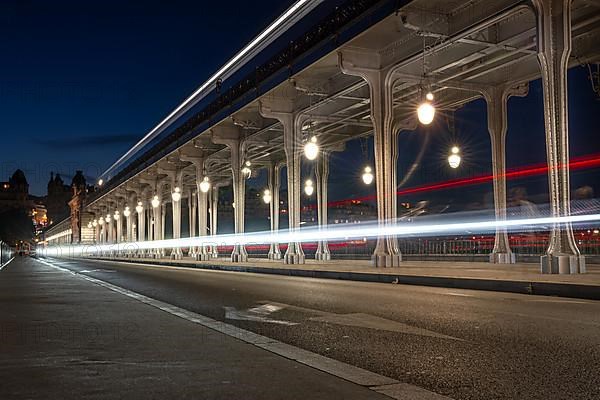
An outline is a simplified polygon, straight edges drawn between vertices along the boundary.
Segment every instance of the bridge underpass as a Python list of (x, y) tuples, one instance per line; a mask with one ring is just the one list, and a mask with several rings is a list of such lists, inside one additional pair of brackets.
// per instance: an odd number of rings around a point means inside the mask
[[(207, 81), (203, 88), (214, 87), (218, 97), (210, 115), (203, 111), (189, 118), (190, 112), (176, 114), (153, 129), (172, 133), (158, 143), (146, 140), (135, 146), (145, 148), (112, 166), (103, 176), (101, 190), (81, 201), (78, 220), (64, 221), (48, 231), (47, 242), (51, 245), (65, 238), (68, 242), (88, 244), (136, 243), (164, 239), (167, 221), (173, 239), (181, 238), (182, 218), (189, 219), (189, 235), (202, 237), (217, 232), (218, 189), (224, 185), (233, 186), (234, 226), (236, 234), (244, 233), (246, 180), (262, 168), (267, 168), (271, 230), (279, 231), (281, 171), (285, 167), (287, 184), (286, 211), (289, 231), (297, 231), (301, 224), (301, 164), (314, 163), (319, 227), (327, 226), (328, 171), (329, 153), (343, 151), (345, 142), (368, 136), (374, 136), (374, 182), (377, 188), (377, 218), (383, 231), (396, 225), (398, 216), (396, 164), (399, 133), (430, 121), (419, 119), (415, 108), (423, 102), (450, 118), (455, 110), (479, 97), (485, 99), (492, 153), (495, 217), (500, 224), (506, 220), (505, 137), (507, 129), (507, 100), (512, 96), (525, 96), (530, 81), (542, 77), (549, 178), (549, 216), (560, 218), (570, 216), (566, 72), (569, 67), (599, 60), (596, 36), (600, 25), (597, 4), (587, 1), (537, 1), (532, 4), (509, 0), (490, 2), (459, 2), (405, 1), (395, 10), (386, 2), (363, 2), (348, 7), (336, 17), (338, 33), (319, 45), (290, 54), (284, 52), (278, 57), (289, 62), (288, 76), (282, 77), (281, 70), (273, 69), (269, 85), (257, 86), (243, 95), (239, 86), (226, 80)], [(567, 274), (585, 272), (585, 259), (578, 249), (570, 222), (552, 224), (547, 251), (541, 257), (541, 272)], [(191, 246), (184, 255), (180, 247), (150, 249), (137, 252), (136, 257), (207, 260), (218, 255), (214, 246)], [(379, 235), (372, 258), (374, 267), (401, 267), (402, 256), (397, 237)], [(512, 264), (517, 260), (510, 246), (507, 230), (499, 226), (489, 255), (491, 263)], [(282, 254), (277, 243), (271, 243), (268, 258), (291, 264), (304, 264), (306, 257), (301, 243), (290, 242)], [(328, 241), (319, 241), (314, 257), (325, 262), (331, 258)], [(235, 245), (230, 257), (233, 262), (247, 262), (248, 256), (245, 246)], [(313, 140), (318, 144), (315, 160), (307, 161), (302, 154), (303, 146)], [(204, 97), (202, 92), (176, 109), (188, 109)], [(187, 202), (188, 216), (181, 215), (182, 202)]]

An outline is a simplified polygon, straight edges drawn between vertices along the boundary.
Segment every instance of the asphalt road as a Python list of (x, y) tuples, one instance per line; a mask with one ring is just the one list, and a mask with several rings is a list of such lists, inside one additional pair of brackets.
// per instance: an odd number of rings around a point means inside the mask
[(142, 294), (359, 367), (457, 399), (600, 399), (600, 302), (502, 293), (387, 284), (326, 280), (243, 273), (198, 270), (108, 262), (53, 259), (53, 263), (76, 272), (97, 278)]

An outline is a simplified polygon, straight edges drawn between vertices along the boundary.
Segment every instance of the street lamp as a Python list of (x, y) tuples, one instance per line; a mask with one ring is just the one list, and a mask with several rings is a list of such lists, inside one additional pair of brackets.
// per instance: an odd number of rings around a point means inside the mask
[(135, 209), (138, 214), (141, 214), (142, 213), (144, 208), (143, 209), (143, 204), (140, 200), (137, 204), (137, 205)]
[(116, 210), (113, 216), (114, 220), (117, 221), (120, 219), (120, 214), (118, 210)]
[(317, 143), (317, 138), (318, 137), (314, 136), (309, 139), (304, 146), (304, 155), (307, 159), (312, 161), (313, 160), (319, 155), (319, 146)]
[(373, 182), (374, 178), (371, 167), (367, 166), (368, 167), (365, 167), (362, 177), (363, 182), (367, 185), (369, 185)]
[(211, 186), (210, 181), (208, 177), (204, 177), (203, 181), (201, 182), (199, 186), (202, 193), (207, 193), (210, 189)]
[(87, 229), (92, 228), (92, 222), (90, 222), (92, 221), (88, 222), (87, 227), (89, 228)]
[(98, 186), (102, 186), (104, 182), (102, 178), (98, 180)]
[(110, 223), (111, 219), (111, 215), (109, 214), (108, 213), (105, 219), (106, 223)]
[(129, 206), (126, 206), (123, 212), (123, 214), (126, 218), (130, 217), (131, 213)]
[(102, 217), (100, 217), (98, 221), (98, 223), (101, 227), (104, 223), (104, 218)]
[(304, 189), (305, 193), (307, 196), (311, 196), (313, 194), (314, 190), (314, 188), (312, 180), (309, 179), (305, 181), (305, 187)]
[(269, 204), (272, 200), (272, 196), (270, 191), (269, 189), (265, 189), (263, 193), (263, 200), (265, 204)]
[(175, 187), (174, 190), (171, 195), (173, 201), (175, 202), (179, 202), (181, 199), (181, 190), (179, 187)]
[(151, 204), (153, 208), (155, 208), (159, 207), (160, 203), (160, 201), (158, 195), (155, 195), (151, 201)]
[(417, 108), (417, 112), (418, 120), (424, 125), (429, 125), (433, 121), (435, 114), (436, 110), (432, 103), (434, 97), (432, 93), (428, 92), (425, 96), (425, 98)]
[(94, 228), (98, 226), (98, 220), (94, 219), (92, 222), (92, 225)]
[(451, 168), (455, 169), (458, 168), (461, 162), (460, 150), (457, 146), (453, 146), (451, 149), (451, 153), (449, 157), (448, 158), (448, 162)]

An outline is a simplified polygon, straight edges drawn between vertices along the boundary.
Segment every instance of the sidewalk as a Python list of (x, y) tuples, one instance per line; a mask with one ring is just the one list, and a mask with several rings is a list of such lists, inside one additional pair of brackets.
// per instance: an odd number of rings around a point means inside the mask
[(221, 257), (210, 261), (195, 261), (189, 258), (182, 260), (134, 258), (115, 258), (120, 261), (161, 265), (167, 265), (205, 269), (286, 275), (318, 278), (406, 284), (467, 289), (500, 291), (527, 294), (556, 296), (600, 300), (600, 265), (587, 265), (587, 273), (578, 275), (544, 275), (539, 272), (539, 264), (524, 264), (502, 265), (482, 262), (440, 261), (404, 261), (400, 267), (392, 268), (373, 268), (367, 260), (340, 260), (322, 261), (308, 260), (302, 265), (286, 265), (281, 260), (275, 261), (257, 258), (249, 259), (248, 263), (233, 263), (227, 258)]
[(175, 316), (121, 294), (43, 264), (31, 258), (18, 257), (0, 273), (0, 399), (27, 399), (170, 399), (179, 398), (202, 399), (390, 399), (368, 388), (342, 379), (203, 326)]

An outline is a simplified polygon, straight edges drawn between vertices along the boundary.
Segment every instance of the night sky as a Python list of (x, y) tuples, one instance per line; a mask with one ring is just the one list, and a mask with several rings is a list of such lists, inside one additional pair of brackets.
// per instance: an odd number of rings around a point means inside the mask
[[(26, 172), (32, 194), (44, 195), (50, 171), (60, 172), (68, 184), (75, 169), (83, 169), (89, 179), (95, 178), (146, 133), (218, 68), (287, 8), (293, 1), (277, 0), (213, 2), (155, 1), (139, 2), (0, 1), (0, 43), (0, 101), (2, 149), (0, 180), (5, 180), (18, 167)], [(400, 134), (399, 182), (403, 180), (421, 148), (425, 147), (418, 171), (401, 185), (407, 187), (491, 172), (490, 148), (486, 122), (485, 102), (479, 100), (456, 112), (456, 130), (451, 134), (441, 118), (430, 128)], [(508, 168), (545, 162), (541, 85), (539, 81), (532, 83), (528, 97), (511, 99), (509, 105)], [(599, 127), (600, 103), (593, 93), (584, 68), (578, 66), (569, 73), (571, 157), (600, 153)], [(367, 195), (375, 190), (360, 184), (360, 172), (366, 163), (372, 162), (371, 150), (364, 154), (360, 141), (352, 141), (346, 152), (332, 155), (330, 200)], [(573, 173), (572, 188), (590, 184), (599, 193), (597, 170)], [(453, 143), (460, 145), (464, 155), (464, 164), (456, 171), (450, 171), (445, 160)], [(509, 183), (509, 185), (525, 185), (531, 193), (543, 193), (548, 189), (545, 177)], [(491, 184), (478, 189), (483, 192), (491, 191)], [(445, 195), (431, 193), (420, 197)], [(263, 184), (260, 178), (253, 185)], [(304, 170), (310, 172), (310, 164)]]

